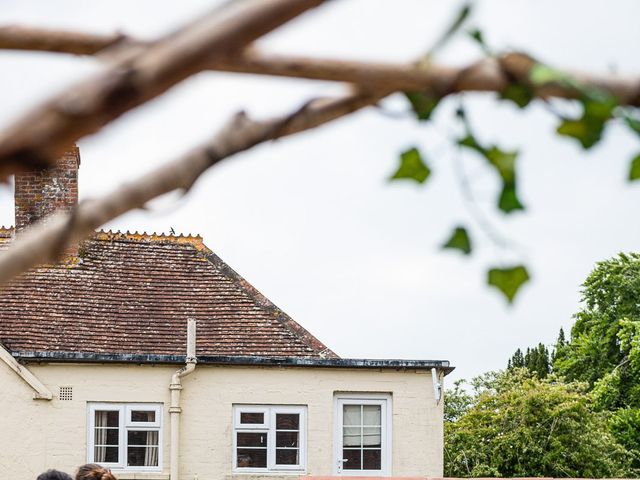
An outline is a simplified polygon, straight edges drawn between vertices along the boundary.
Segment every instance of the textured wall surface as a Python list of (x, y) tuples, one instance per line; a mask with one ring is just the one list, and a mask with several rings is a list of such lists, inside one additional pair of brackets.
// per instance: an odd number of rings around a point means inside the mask
[[(307, 474), (330, 476), (333, 472), (333, 432), (334, 396), (336, 392), (358, 392), (391, 393), (393, 400), (392, 431), (392, 475), (442, 477), (442, 403), (435, 405), (430, 372), (360, 369), (268, 368), (198, 366), (194, 373), (184, 379), (181, 443), (181, 480), (236, 478), (260, 478), (259, 475), (232, 475), (232, 404), (294, 404), (308, 406), (307, 449)], [(33, 391), (4, 364), (0, 364), (0, 406), (4, 414), (0, 417), (0, 478), (31, 479), (46, 468), (57, 468), (70, 472), (87, 459), (87, 402), (163, 402), (163, 472), (150, 475), (117, 473), (119, 479), (143, 478), (167, 479), (169, 468), (169, 380), (176, 367), (123, 365), (29, 365), (30, 370), (54, 392), (55, 398), (50, 402), (32, 400)], [(73, 386), (73, 400), (65, 401), (58, 398), (59, 386)], [(282, 475), (268, 475), (272, 480)]]

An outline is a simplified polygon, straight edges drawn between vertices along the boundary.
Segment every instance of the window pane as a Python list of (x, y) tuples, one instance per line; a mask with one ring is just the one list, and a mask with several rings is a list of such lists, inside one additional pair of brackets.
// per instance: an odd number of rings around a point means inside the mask
[(372, 450), (365, 449), (363, 452), (363, 470), (381, 470), (381, 450), (377, 449), (378, 450)]
[(127, 453), (127, 466), (158, 466), (158, 447), (129, 447)]
[(240, 412), (240, 422), (243, 424), (264, 424), (264, 413), (260, 412)]
[(299, 432), (276, 432), (276, 447), (298, 447), (298, 442)]
[(276, 449), (276, 464), (281, 465), (295, 465), (299, 464), (298, 455), (298, 449)]
[(119, 430), (116, 428), (96, 428), (95, 431), (94, 441), (95, 445), (112, 445), (116, 446), (119, 445)]
[(381, 405), (363, 405), (363, 420), (364, 418), (363, 425), (376, 426), (381, 425)]
[(343, 446), (348, 447), (361, 446), (361, 439), (362, 441), (361, 432), (362, 432), (361, 427), (343, 427)]
[(368, 447), (381, 447), (381, 427), (363, 427), (363, 446)]
[(143, 446), (158, 446), (158, 431), (128, 431), (128, 445)]
[(119, 461), (118, 456), (118, 447), (94, 447), (94, 461), (101, 463), (116, 463)]
[(237, 432), (237, 445), (240, 447), (267, 447), (267, 432), (260, 433), (246, 432)]
[(299, 414), (276, 414), (276, 429), (283, 430), (299, 430)]
[(237, 468), (266, 468), (267, 464), (267, 449), (249, 449), (237, 448)]
[(151, 411), (133, 410), (131, 413), (131, 422), (156, 422), (156, 412), (152, 410)]
[(95, 427), (119, 427), (119, 411), (101, 411), (95, 410)]
[(346, 460), (343, 464), (343, 469), (348, 470), (361, 470), (361, 449), (343, 449), (343, 456), (342, 458)]
[(362, 424), (361, 419), (361, 405), (343, 405), (343, 425), (348, 426), (356, 425), (358, 426)]

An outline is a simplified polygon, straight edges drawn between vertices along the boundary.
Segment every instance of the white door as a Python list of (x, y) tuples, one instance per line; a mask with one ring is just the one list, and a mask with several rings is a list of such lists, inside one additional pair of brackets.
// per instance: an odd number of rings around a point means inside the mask
[(389, 419), (390, 421), (390, 398), (375, 397), (338, 396), (336, 400), (336, 423), (334, 437), (335, 473), (342, 475), (366, 475), (381, 476), (390, 474), (390, 457), (391, 453)]

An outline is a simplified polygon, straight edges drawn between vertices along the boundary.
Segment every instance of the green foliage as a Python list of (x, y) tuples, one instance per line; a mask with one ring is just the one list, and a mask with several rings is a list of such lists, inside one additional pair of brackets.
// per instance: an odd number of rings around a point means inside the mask
[(607, 96), (585, 96), (580, 100), (584, 111), (580, 117), (571, 119), (567, 118), (563, 119), (557, 130), (558, 134), (572, 137), (578, 140), (585, 149), (589, 149), (600, 141), (607, 121), (613, 118), (613, 112), (617, 105), (617, 101), (613, 97)]
[[(445, 423), (445, 476), (456, 477), (494, 476), (499, 477), (621, 477), (636, 475), (631, 466), (631, 457), (607, 429), (606, 414), (594, 410), (585, 389), (586, 384), (561, 382), (556, 378), (538, 379), (525, 369), (512, 369), (505, 372), (488, 375), (475, 380), (473, 392), (464, 409), (456, 408), (461, 414)], [(458, 392), (452, 396), (459, 405), (460, 392), (457, 384)]]
[(469, 31), (468, 33), (469, 37), (477, 43), (486, 55), (490, 55), (492, 54), (491, 50), (486, 42), (484, 38), (484, 34), (480, 30), (476, 28)]
[(409, 101), (413, 110), (420, 121), (426, 121), (430, 120), (433, 112), (439, 103), (439, 99), (422, 92), (405, 92), (405, 95)]
[(519, 265), (508, 268), (493, 268), (488, 271), (487, 283), (499, 289), (507, 299), (509, 303), (512, 303), (516, 295), (520, 289), (530, 278), (527, 270), (523, 265)]
[(455, 228), (448, 240), (442, 245), (442, 249), (455, 249), (460, 250), (463, 254), (467, 255), (472, 252), (472, 248), (471, 241), (466, 229), (460, 226)]
[(640, 407), (640, 302), (640, 254), (621, 254), (616, 257), (599, 263), (583, 284), (582, 299), (584, 306), (575, 316), (576, 322), (571, 333), (571, 341), (566, 347), (562, 358), (557, 358), (554, 364), (554, 370), (572, 380), (587, 381), (592, 386), (597, 385), (601, 399), (608, 399), (603, 406), (610, 409), (629, 407)]
[(636, 471), (640, 471), (640, 300), (640, 254), (620, 254), (609, 260), (599, 263), (583, 284), (582, 297), (583, 307), (575, 316), (576, 322), (572, 330), (570, 340), (566, 340), (564, 330), (560, 330), (551, 359), (543, 345), (528, 349), (525, 356), (519, 348), (508, 361), (508, 371), (522, 367), (540, 379), (551, 373), (552, 377), (583, 382), (588, 388), (588, 396), (593, 409), (602, 413), (607, 419), (605, 424), (617, 443), (626, 449), (632, 466)]
[(509, 100), (516, 104), (520, 108), (526, 108), (533, 99), (533, 93), (531, 89), (527, 86), (519, 83), (511, 83), (500, 93), (500, 98), (504, 100)]
[(640, 154), (638, 154), (632, 159), (629, 172), (629, 178), (628, 176), (629, 181), (634, 181), (640, 179)]
[(516, 173), (515, 166), (518, 154), (518, 151), (505, 151), (494, 145), (488, 147), (481, 145), (471, 131), (470, 126), (462, 112), (460, 114), (465, 122), (467, 131), (465, 137), (459, 140), (458, 144), (463, 147), (470, 149), (478, 153), (487, 160), (489, 164), (493, 167), (500, 177), (502, 181), (502, 187), (498, 202), (498, 208), (506, 213), (510, 213), (516, 210), (523, 210), (524, 208), (518, 197), (516, 187)]
[(397, 170), (389, 180), (405, 179), (409, 179), (423, 184), (431, 174), (431, 171), (424, 161), (419, 151), (415, 148), (411, 148), (401, 154), (400, 160), (400, 164)]
[(635, 468), (640, 468), (640, 409), (636, 408), (625, 408), (617, 411), (613, 414), (610, 420), (610, 428), (617, 440), (633, 455)]
[(454, 383), (453, 389), (447, 390), (444, 405), (444, 422), (453, 422), (457, 420), (469, 410), (473, 403), (473, 396), (466, 391), (463, 386), (464, 384), (464, 380), (459, 380)]

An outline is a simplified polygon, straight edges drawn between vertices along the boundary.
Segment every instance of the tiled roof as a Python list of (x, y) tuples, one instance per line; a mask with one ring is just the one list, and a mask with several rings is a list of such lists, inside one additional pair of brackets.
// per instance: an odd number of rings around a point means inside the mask
[[(337, 357), (333, 352), (263, 296), (206, 247), (200, 237), (129, 233), (100, 232), (80, 246), (80, 256), (77, 261), (39, 268), (23, 275), (8, 285), (0, 288), (0, 342), (12, 352), (33, 352), (42, 351), (174, 355), (184, 355), (186, 347), (186, 324), (189, 317), (197, 320), (197, 355), (214, 355), (285, 357)], [(10, 241), (11, 229), (0, 229), (0, 249)]]

